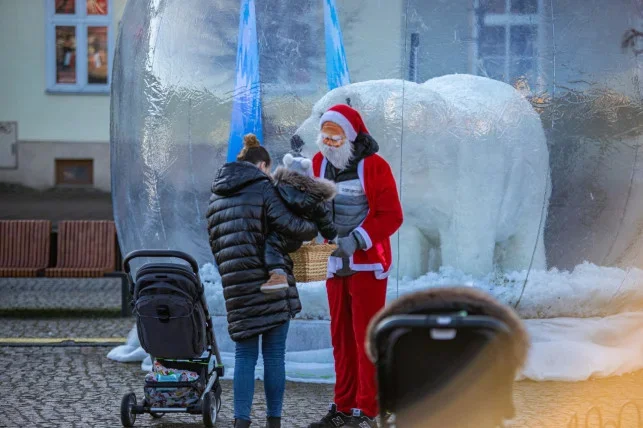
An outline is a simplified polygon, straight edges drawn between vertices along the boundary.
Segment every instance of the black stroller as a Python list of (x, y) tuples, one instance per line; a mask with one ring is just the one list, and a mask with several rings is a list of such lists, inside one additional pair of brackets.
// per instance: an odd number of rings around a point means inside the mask
[[(154, 369), (146, 378), (142, 403), (138, 404), (134, 393), (125, 394), (121, 403), (121, 421), (124, 427), (132, 427), (138, 414), (149, 413), (157, 419), (167, 413), (202, 414), (205, 427), (214, 427), (221, 405), (221, 388), (219, 380), (224, 374), (224, 369), (214, 334), (212, 322), (205, 299), (204, 290), (198, 275), (198, 265), (192, 257), (180, 251), (164, 250), (140, 250), (129, 253), (124, 260), (124, 269), (129, 279), (133, 310), (136, 317), (137, 332), (142, 348), (151, 355)], [(190, 266), (180, 263), (147, 263), (137, 271), (135, 281), (130, 273), (130, 263), (133, 259), (142, 257), (161, 258), (177, 258), (186, 261)]]
[(373, 318), (369, 327), (367, 348), (370, 359), (376, 364), (379, 392), (380, 414), (384, 427), (462, 427), (489, 428), (503, 425), (503, 420), (514, 417), (513, 396), (513, 383), (517, 372), (524, 364), (528, 348), (528, 337), (521, 321), (511, 309), (495, 301), (491, 296), (469, 287), (435, 288), (407, 295), (393, 302)]

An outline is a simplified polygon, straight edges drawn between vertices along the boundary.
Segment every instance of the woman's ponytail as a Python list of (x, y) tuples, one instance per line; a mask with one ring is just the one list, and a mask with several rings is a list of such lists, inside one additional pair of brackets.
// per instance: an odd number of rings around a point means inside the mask
[(262, 147), (256, 135), (250, 133), (245, 135), (243, 139), (243, 147), (237, 158), (238, 161), (244, 161), (252, 163), (256, 165), (264, 161), (268, 167), (271, 165), (271, 159), (269, 154), (266, 149)]

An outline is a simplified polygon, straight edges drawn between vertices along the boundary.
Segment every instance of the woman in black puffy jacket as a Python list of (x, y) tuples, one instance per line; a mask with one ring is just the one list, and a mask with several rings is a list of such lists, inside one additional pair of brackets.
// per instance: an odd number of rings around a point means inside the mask
[(317, 228), (314, 223), (293, 214), (283, 203), (269, 176), (271, 161), (270, 156), (253, 135), (244, 137), (244, 147), (235, 162), (225, 164), (220, 170), (213, 184), (207, 215), (210, 245), (221, 276), (231, 338), (236, 342), (235, 353), (234, 390), (235, 427), (248, 427), (254, 389), (254, 375), (258, 354), (258, 339), (261, 334), (268, 423), (268, 428), (279, 427), (285, 383), (285, 345), (290, 319), (302, 310), (292, 272), (287, 272), (289, 287), (279, 292), (267, 294), (261, 292), (260, 287), (268, 278), (264, 257), (264, 242), (269, 231), (273, 230), (293, 241), (306, 241), (314, 239), (317, 234)]

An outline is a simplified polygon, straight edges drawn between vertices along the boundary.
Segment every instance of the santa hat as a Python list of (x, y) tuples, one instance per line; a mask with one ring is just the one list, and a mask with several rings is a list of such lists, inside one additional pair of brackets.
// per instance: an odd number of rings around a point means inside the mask
[(320, 127), (326, 122), (333, 122), (342, 128), (349, 141), (354, 141), (359, 133), (369, 133), (363, 121), (359, 112), (347, 105), (339, 104), (328, 109), (322, 116), (320, 120)]

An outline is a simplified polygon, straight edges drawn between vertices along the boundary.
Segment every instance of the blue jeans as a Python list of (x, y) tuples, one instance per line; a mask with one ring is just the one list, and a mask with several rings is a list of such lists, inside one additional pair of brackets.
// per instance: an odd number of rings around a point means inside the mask
[[(283, 398), (285, 390), (285, 356), (286, 340), (290, 322), (285, 323), (261, 335), (262, 339), (262, 352), (264, 363), (264, 385), (267, 409), (267, 417), (281, 417)], [(259, 336), (240, 342), (236, 342), (234, 376), (233, 384), (234, 392), (234, 418), (241, 420), (251, 420), (250, 416), (254, 393), (255, 379), (255, 367), (258, 359), (259, 343)]]

